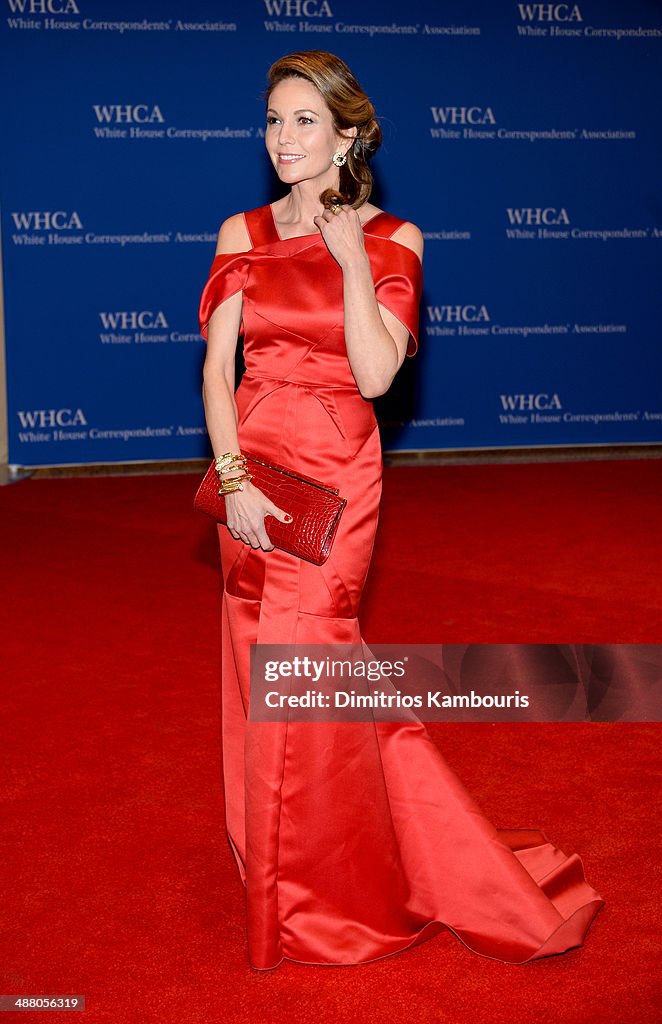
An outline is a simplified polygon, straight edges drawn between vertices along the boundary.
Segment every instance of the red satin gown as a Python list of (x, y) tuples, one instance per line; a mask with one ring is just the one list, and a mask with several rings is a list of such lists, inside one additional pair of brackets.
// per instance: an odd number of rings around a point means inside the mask
[[(580, 857), (561, 853), (540, 830), (498, 830), (487, 820), (419, 722), (249, 722), (249, 652), (251, 643), (362, 643), (357, 614), (376, 536), (383, 464), (373, 404), (359, 395), (344, 345), (342, 273), (319, 233), (281, 240), (269, 204), (244, 214), (253, 247), (249, 252), (215, 256), (198, 312), (203, 337), (214, 309), (228, 297), (242, 289), (245, 372), (236, 394), (239, 445), (338, 487), (348, 500), (329, 559), (321, 568), (279, 551), (253, 550), (219, 526), (224, 588), (222, 604), (222, 740), (227, 832), (247, 896), (248, 955), (255, 969), (274, 969), (283, 959), (312, 964), (355, 965), (401, 951), (447, 928), (475, 953), (517, 965), (579, 946), (604, 901), (586, 881)], [(382, 211), (366, 222), (363, 229), (378, 300), (410, 330), (408, 356), (416, 351), (423, 270), (415, 253), (390, 237), (404, 221)]]

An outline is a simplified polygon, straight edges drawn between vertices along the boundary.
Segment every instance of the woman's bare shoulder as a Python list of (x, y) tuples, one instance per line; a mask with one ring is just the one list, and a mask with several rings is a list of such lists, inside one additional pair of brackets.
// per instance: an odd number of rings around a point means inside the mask
[(394, 240), (415, 252), (421, 261), (423, 260), (424, 240), (421, 230), (412, 222), (408, 221), (404, 221), (396, 230), (390, 238)]
[(240, 212), (229, 217), (222, 222), (218, 234), (216, 255), (249, 251), (253, 247), (247, 228), (244, 213)]

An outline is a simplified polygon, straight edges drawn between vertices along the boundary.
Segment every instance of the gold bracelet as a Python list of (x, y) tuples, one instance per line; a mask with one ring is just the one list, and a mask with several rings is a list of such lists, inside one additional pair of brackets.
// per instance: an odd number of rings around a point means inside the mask
[(247, 465), (245, 461), (240, 463), (235, 463), (223, 469), (217, 469), (218, 476), (221, 476), (241, 470), (247, 470)]
[(252, 479), (252, 475), (248, 473), (244, 473), (242, 476), (231, 478), (220, 482), (220, 488), (218, 492), (219, 496), (239, 490), (243, 490), (243, 484)]
[(214, 460), (215, 468), (219, 476), (234, 472), (240, 469), (246, 470), (246, 457), (240, 454), (227, 453), (219, 457)]
[(214, 461), (217, 466), (225, 464), (236, 459), (239, 459), (245, 457), (240, 453), (227, 452), (222, 455), (215, 458)]

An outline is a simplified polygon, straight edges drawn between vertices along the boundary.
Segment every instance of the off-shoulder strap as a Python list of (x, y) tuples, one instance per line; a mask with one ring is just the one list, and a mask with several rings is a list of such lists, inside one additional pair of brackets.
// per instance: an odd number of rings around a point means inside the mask
[[(198, 316), (200, 331), (203, 338), (207, 339), (209, 321), (215, 309), (226, 299), (245, 287), (248, 275), (250, 257), (248, 253), (228, 253), (216, 255), (212, 263), (207, 281), (204, 287), (199, 303)], [(244, 334), (243, 315), (238, 333)]]
[[(419, 318), (419, 308), (422, 291), (422, 268), (420, 260), (415, 252), (408, 247), (397, 243), (381, 254), (376, 264), (378, 268), (375, 288), (377, 300), (394, 314), (408, 329), (410, 334), (406, 351), (406, 356), (413, 356), (418, 348)], [(396, 230), (407, 221), (385, 211), (381, 211), (364, 224), (364, 233), (369, 236), (391, 239)]]
[(406, 356), (413, 356), (418, 349), (419, 326), (419, 310), (422, 293), (423, 276), (421, 262), (417, 254), (408, 247), (394, 242), (380, 262), (375, 287), (376, 300), (391, 311), (407, 328), (410, 334), (406, 351)]
[(269, 204), (244, 212), (244, 218), (253, 248), (277, 242), (279, 238), (270, 206)]
[(382, 211), (367, 221), (364, 226), (364, 233), (379, 237), (390, 238), (399, 227), (406, 222), (402, 219), (385, 211)]

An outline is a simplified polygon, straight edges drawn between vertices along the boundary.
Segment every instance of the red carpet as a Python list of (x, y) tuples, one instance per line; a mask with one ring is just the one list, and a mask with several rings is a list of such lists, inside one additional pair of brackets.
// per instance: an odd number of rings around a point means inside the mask
[[(660, 1024), (662, 1011), (653, 1005), (660, 953), (655, 807), (659, 781), (658, 727), (651, 724), (443, 724), (429, 726), (435, 740), (487, 816), (499, 826), (542, 828), (566, 853), (579, 852), (589, 880), (606, 899), (583, 948), (518, 968), (471, 954), (449, 931), (411, 951), (361, 967), (315, 968), (289, 964), (261, 974), (246, 965), (242, 890), (223, 831), (218, 714), (218, 562), (213, 524), (190, 511), (196, 476), (31, 480), (0, 490), (5, 637), (3, 641), (2, 854), (5, 889), (2, 902), (0, 992), (10, 994), (86, 994), (86, 1022), (279, 1022), (483, 1022), (499, 1024)], [(362, 620), (367, 642), (659, 642), (662, 593), (659, 583), (662, 474), (657, 460), (387, 469), (379, 540)], [(29, 1011), (22, 1020), (51, 1019)]]

